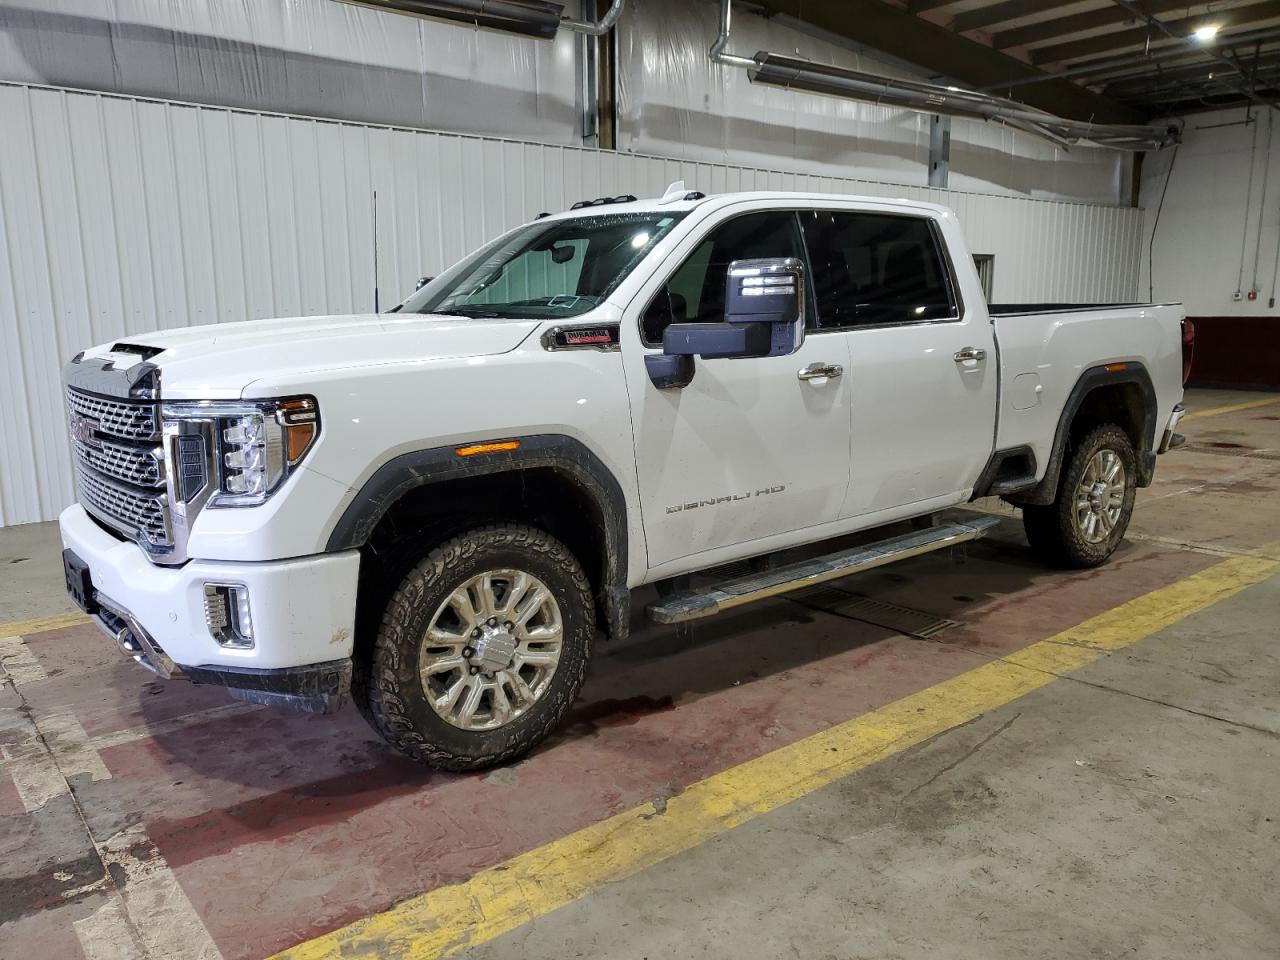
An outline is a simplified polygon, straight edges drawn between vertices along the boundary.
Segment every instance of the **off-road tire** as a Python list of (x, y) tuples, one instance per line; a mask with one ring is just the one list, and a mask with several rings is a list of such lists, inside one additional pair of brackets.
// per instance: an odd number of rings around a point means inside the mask
[[(441, 770), (466, 771), (502, 764), (529, 751), (555, 729), (575, 700), (584, 679), (596, 625), (589, 583), (579, 562), (561, 541), (538, 529), (514, 522), (476, 527), (440, 543), (407, 572), (387, 604), (373, 642), (355, 664), (352, 694), (365, 717), (386, 741), (408, 756)], [(420, 648), (431, 619), (449, 593), (473, 576), (493, 568), (525, 569), (543, 581), (553, 594), (564, 623), (561, 656), (545, 692), (524, 714), (496, 729), (480, 731), (458, 728), (437, 714), (430, 704), (418, 669)]]
[[(1027, 505), (1023, 510), (1024, 527), (1033, 555), (1049, 565), (1079, 569), (1099, 566), (1109, 558), (1123, 539), (1132, 516), (1136, 495), (1137, 461), (1130, 437), (1116, 424), (1104, 424), (1094, 428), (1070, 446), (1059, 482), (1057, 497), (1053, 503), (1046, 505)], [(1085, 537), (1076, 520), (1077, 491), (1092, 459), (1103, 450), (1110, 450), (1120, 458), (1125, 474), (1125, 488), (1118, 520), (1102, 542), (1092, 543)]]

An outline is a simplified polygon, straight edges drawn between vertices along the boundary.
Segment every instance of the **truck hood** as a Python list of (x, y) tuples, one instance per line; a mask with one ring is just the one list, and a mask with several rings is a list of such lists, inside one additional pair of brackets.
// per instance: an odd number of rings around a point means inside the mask
[(161, 370), (161, 394), (167, 399), (229, 399), (263, 395), (250, 387), (256, 381), (299, 386), (332, 372), (360, 367), (489, 356), (514, 350), (541, 322), (536, 320), (466, 318), (437, 315), (360, 314), (259, 320), (173, 329), (128, 337), (87, 354), (91, 356), (108, 352), (141, 353)]

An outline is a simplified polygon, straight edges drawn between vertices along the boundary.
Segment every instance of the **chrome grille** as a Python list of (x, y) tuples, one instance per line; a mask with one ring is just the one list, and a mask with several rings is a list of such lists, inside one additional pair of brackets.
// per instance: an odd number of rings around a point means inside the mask
[(166, 479), (158, 451), (161, 444), (157, 404), (153, 402), (105, 397), (68, 387), (66, 392), (72, 445), (76, 455), (80, 502), (89, 512), (124, 536), (135, 539), (152, 552), (172, 546), (171, 527), (165, 491)]
[(73, 438), (73, 445), (81, 465), (91, 467), (111, 477), (123, 480), (131, 484), (148, 487), (161, 487), (164, 481), (158, 445), (139, 446), (114, 443), (99, 438), (97, 447)]
[(80, 416), (96, 421), (104, 434), (131, 440), (159, 439), (156, 404), (151, 402), (107, 398), (67, 389), (67, 401), (69, 409)]
[(91, 469), (80, 469), (79, 474), (79, 489), (82, 504), (101, 519), (122, 532), (157, 545), (167, 543), (169, 538), (164, 495), (159, 493), (146, 494), (113, 482)]

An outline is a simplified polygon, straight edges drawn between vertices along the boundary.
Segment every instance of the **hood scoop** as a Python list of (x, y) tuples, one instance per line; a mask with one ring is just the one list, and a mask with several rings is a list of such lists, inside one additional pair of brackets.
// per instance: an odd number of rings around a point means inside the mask
[(124, 353), (138, 356), (143, 360), (148, 360), (163, 352), (167, 348), (149, 346), (122, 341), (113, 344), (109, 350), (113, 353)]

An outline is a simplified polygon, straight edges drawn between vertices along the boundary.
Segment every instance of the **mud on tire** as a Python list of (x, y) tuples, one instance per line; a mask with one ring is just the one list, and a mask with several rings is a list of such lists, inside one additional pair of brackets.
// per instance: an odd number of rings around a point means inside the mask
[[(581, 688), (595, 631), (595, 619), (589, 583), (578, 561), (560, 541), (538, 529), (513, 522), (476, 527), (442, 542), (408, 570), (387, 603), (371, 647), (356, 659), (352, 694), (366, 719), (390, 744), (411, 757), (441, 770), (472, 770), (500, 764), (527, 752), (552, 732), (565, 715)], [(438, 674), (429, 677), (423, 674), (423, 663), (440, 665), (443, 648), (427, 639), (428, 626), (438, 640), (441, 630), (466, 630), (448, 602), (464, 585), (491, 571), (513, 574), (522, 572), (548, 590), (559, 625), (558, 659), (545, 682), (532, 687), (541, 693), (513, 719), (499, 722), (515, 701), (515, 690), (508, 685), (501, 698), (506, 710), (500, 710), (496, 693), (487, 694), (492, 729), (465, 729), (436, 710), (431, 701), (445, 695)], [(492, 634), (486, 637), (505, 659), (507, 646), (523, 628), (515, 626), (505, 636), (500, 613), (495, 633), (484, 621), (478, 626)], [(477, 662), (485, 672), (492, 666), (474, 658), (493, 655), (479, 642), (465, 648), (473, 654), (456, 673), (443, 675), (457, 684)], [(495, 672), (491, 684), (502, 685), (502, 672)], [(525, 643), (526, 652), (533, 651), (535, 644)], [(526, 671), (530, 679), (541, 675)]]
[[(1033, 554), (1046, 563), (1069, 568), (1086, 568), (1098, 566), (1107, 560), (1122, 541), (1132, 516), (1136, 495), (1137, 461), (1130, 437), (1116, 424), (1104, 424), (1094, 428), (1072, 444), (1060, 478), (1057, 499), (1049, 505), (1027, 505), (1023, 511), (1024, 528)], [(1119, 500), (1114, 521), (1109, 516), (1097, 518), (1092, 529), (1081, 521), (1082, 503), (1091, 502), (1086, 487), (1096, 489), (1099, 457), (1110, 463), (1118, 460), (1123, 476), (1123, 492), (1114, 494)], [(1100, 506), (1102, 497), (1113, 495), (1106, 492), (1094, 495)]]

